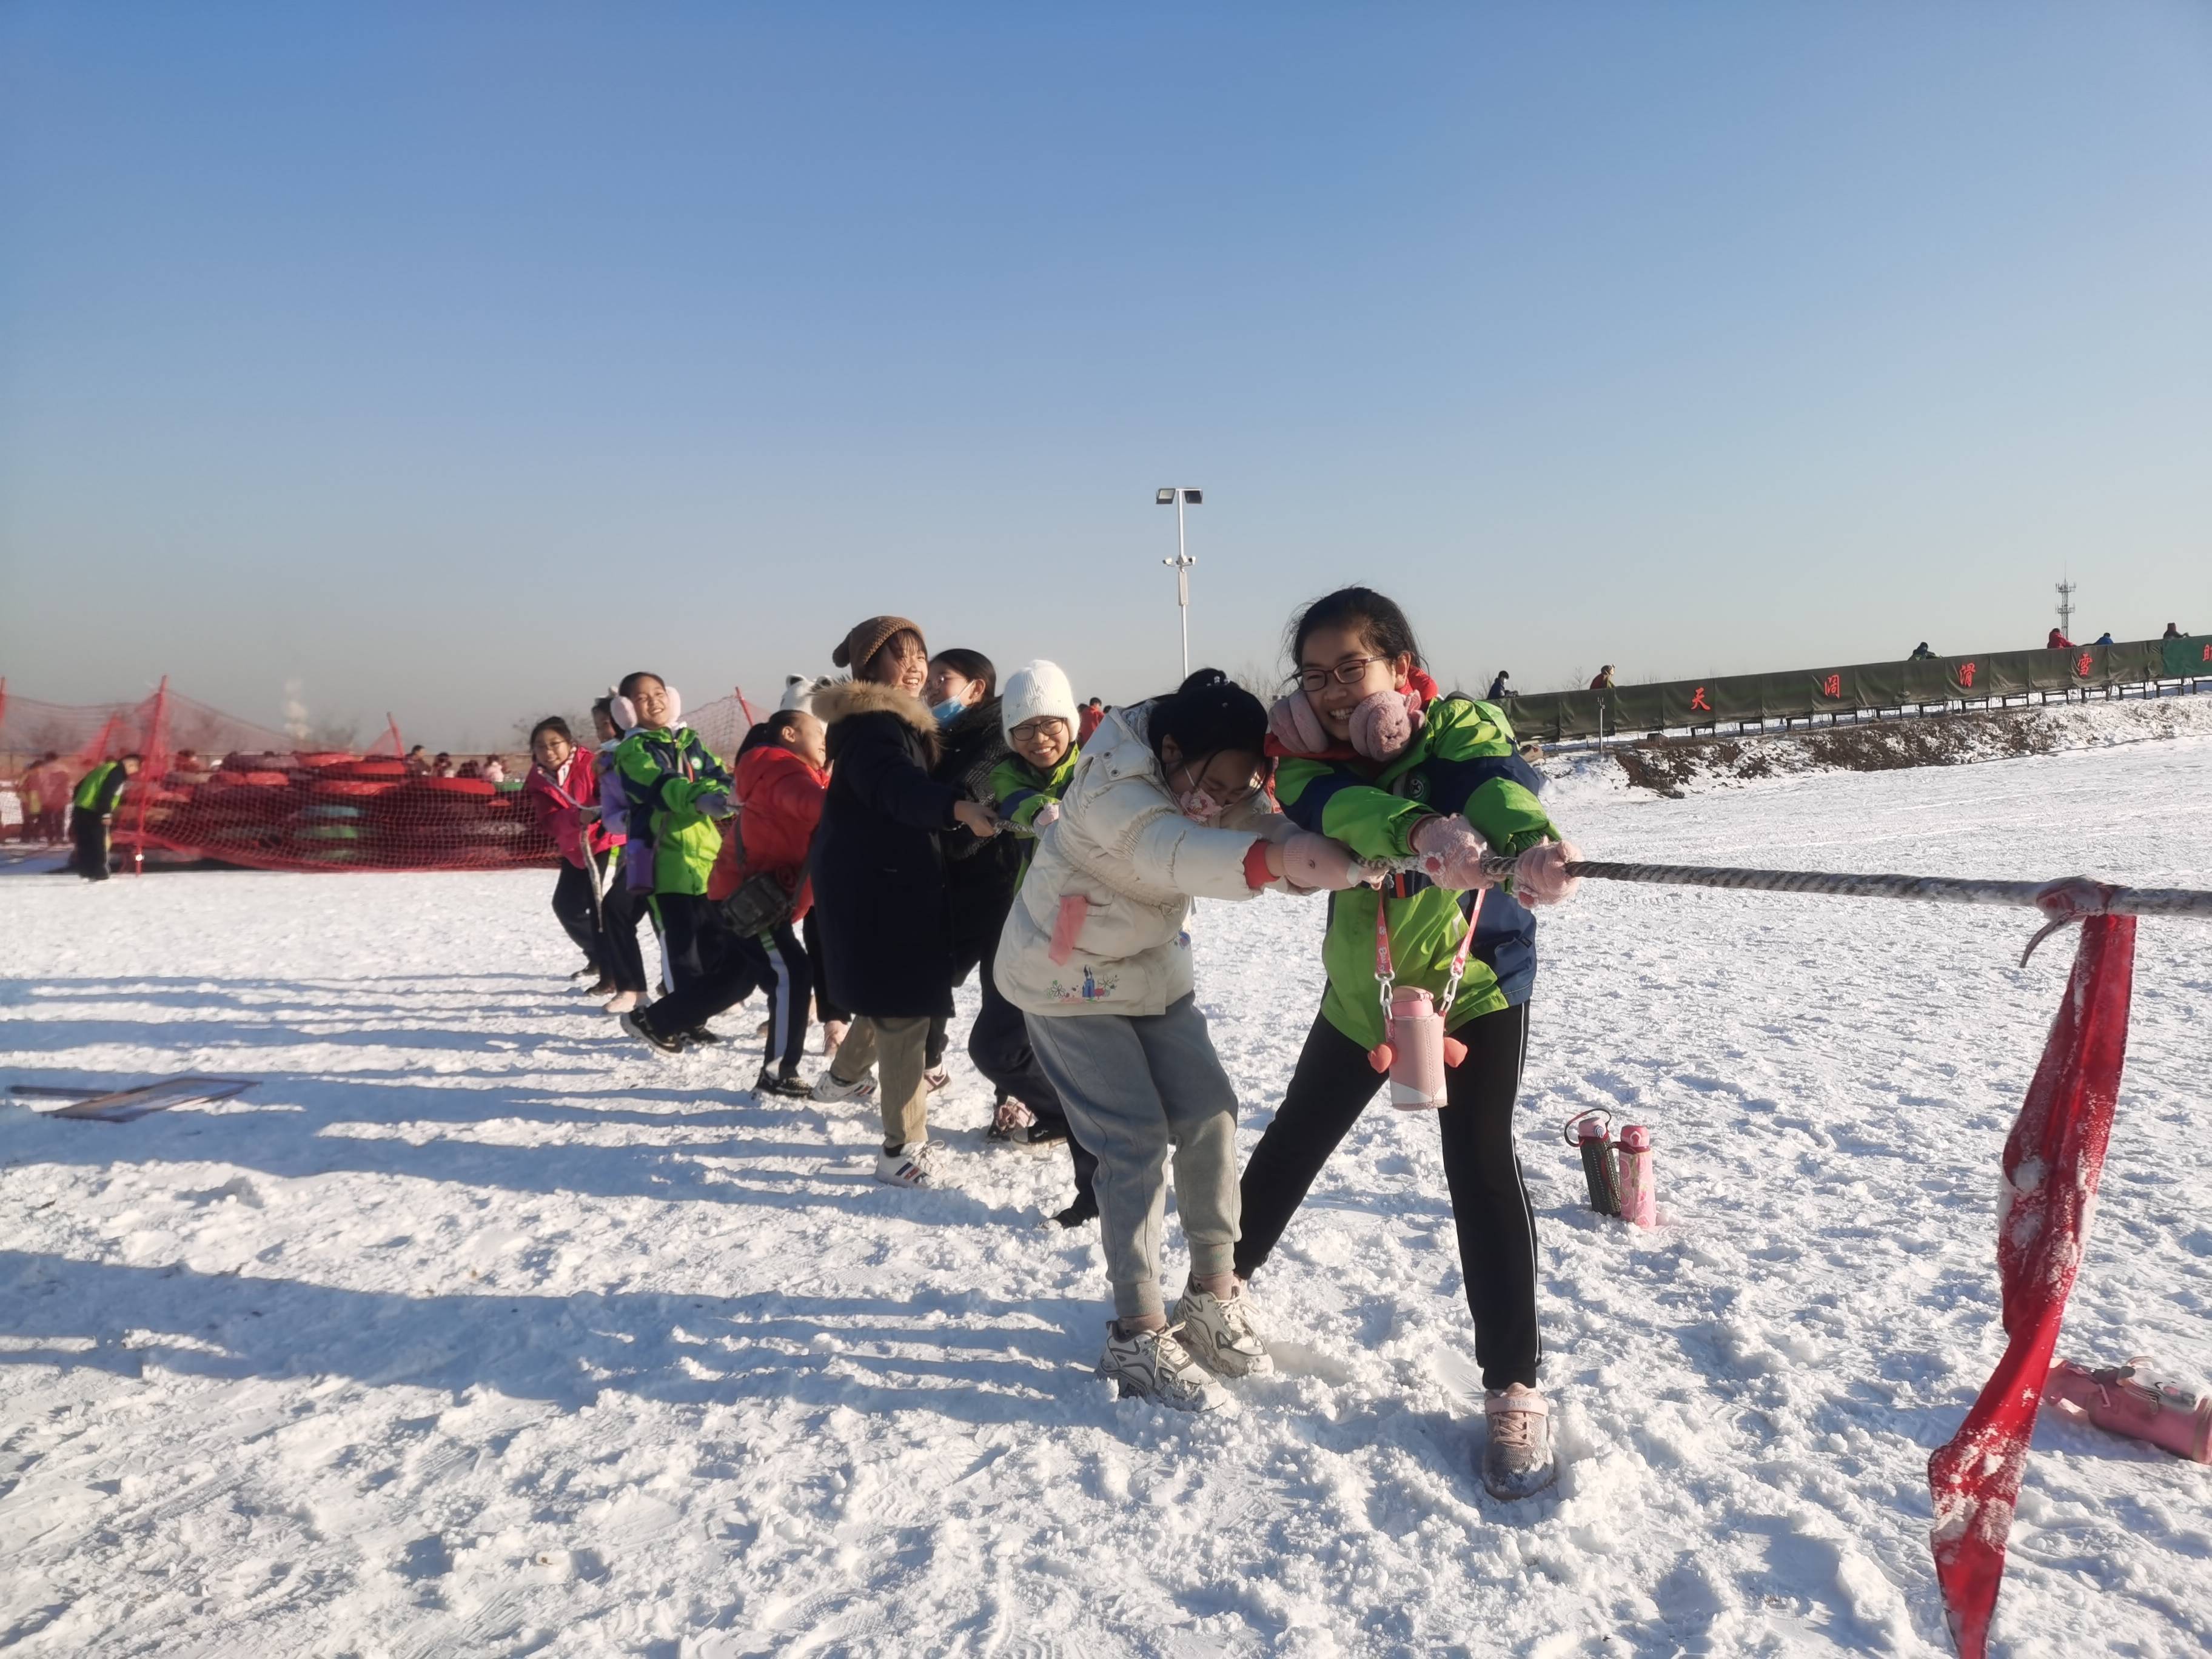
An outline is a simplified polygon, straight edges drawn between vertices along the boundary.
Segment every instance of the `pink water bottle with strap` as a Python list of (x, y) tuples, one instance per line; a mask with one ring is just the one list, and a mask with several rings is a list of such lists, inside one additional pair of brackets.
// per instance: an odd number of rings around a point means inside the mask
[(1656, 1189), (1650, 1136), (1644, 1126), (1632, 1124), (1623, 1127), (1616, 1144), (1615, 1154), (1614, 1188), (1622, 1218), (1642, 1227), (1656, 1226)]
[(1389, 1072), (1392, 1106), (1410, 1110), (1440, 1109), (1446, 1104), (1446, 1066), (1444, 1025), (1429, 992), (1417, 988), (1395, 988), (1390, 1000), (1387, 1041), (1390, 1052)]

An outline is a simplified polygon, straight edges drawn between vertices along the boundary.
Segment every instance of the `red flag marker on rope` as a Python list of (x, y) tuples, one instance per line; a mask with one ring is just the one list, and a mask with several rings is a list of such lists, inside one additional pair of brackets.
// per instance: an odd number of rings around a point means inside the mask
[(1949, 1627), (1961, 1659), (1983, 1659), (2002, 1576), (2014, 1510), (2063, 1311), (2081, 1259), (2112, 1124), (2125, 1053), (2136, 923), (2130, 915), (2087, 916), (2066, 992), (2033, 1083), (2004, 1148), (1997, 1246), (2007, 1349), (1957, 1433), (1928, 1462), (1936, 1520), (1931, 1542)]

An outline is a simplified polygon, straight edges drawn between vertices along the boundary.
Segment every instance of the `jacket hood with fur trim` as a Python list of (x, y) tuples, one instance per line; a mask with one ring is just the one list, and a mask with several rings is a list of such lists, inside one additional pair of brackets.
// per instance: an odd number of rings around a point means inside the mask
[(814, 714), (825, 724), (829, 755), (833, 763), (842, 747), (842, 723), (862, 717), (888, 715), (908, 726), (919, 740), (924, 769), (933, 769), (942, 751), (940, 733), (933, 714), (918, 697), (877, 683), (847, 679), (820, 687), (813, 696)]

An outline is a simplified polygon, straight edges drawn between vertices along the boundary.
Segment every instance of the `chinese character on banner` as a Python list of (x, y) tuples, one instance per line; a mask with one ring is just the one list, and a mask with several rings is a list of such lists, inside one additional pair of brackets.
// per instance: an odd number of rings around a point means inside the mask
[(2212, 662), (2212, 644), (2208, 644), (2204, 647), (2201, 660), (2206, 662)]
[(2088, 677), (2094, 670), (2094, 658), (2088, 651), (2084, 650), (2075, 664), (2075, 670), (2077, 675), (2085, 678)]
[(1831, 674), (1822, 682), (1820, 695), (1827, 699), (1840, 699), (1842, 696), (1840, 674)]
[(1690, 707), (1692, 711), (1711, 712), (1710, 704), (1707, 700), (1705, 689), (1702, 684), (1695, 688)]
[(1963, 689), (1972, 690), (1977, 672), (1977, 665), (1974, 662), (1969, 661), (1960, 665), (1958, 675), (1959, 681)]

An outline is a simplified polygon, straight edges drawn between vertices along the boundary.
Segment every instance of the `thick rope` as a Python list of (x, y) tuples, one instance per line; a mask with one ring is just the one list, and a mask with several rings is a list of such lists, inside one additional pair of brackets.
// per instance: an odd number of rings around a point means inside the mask
[[(1826, 872), (1679, 866), (1578, 860), (1565, 866), (1569, 875), (1588, 878), (1728, 890), (1899, 899), (1952, 903), (2051, 909), (2040, 898), (2053, 884), (1875, 873)], [(2212, 891), (2108, 886), (2083, 880), (2069, 883), (2064, 908), (2069, 915), (2103, 914), (2143, 916), (2212, 916)], [(1500, 881), (1512, 875), (1516, 861), (1509, 857), (1485, 857), (1483, 873)]]

